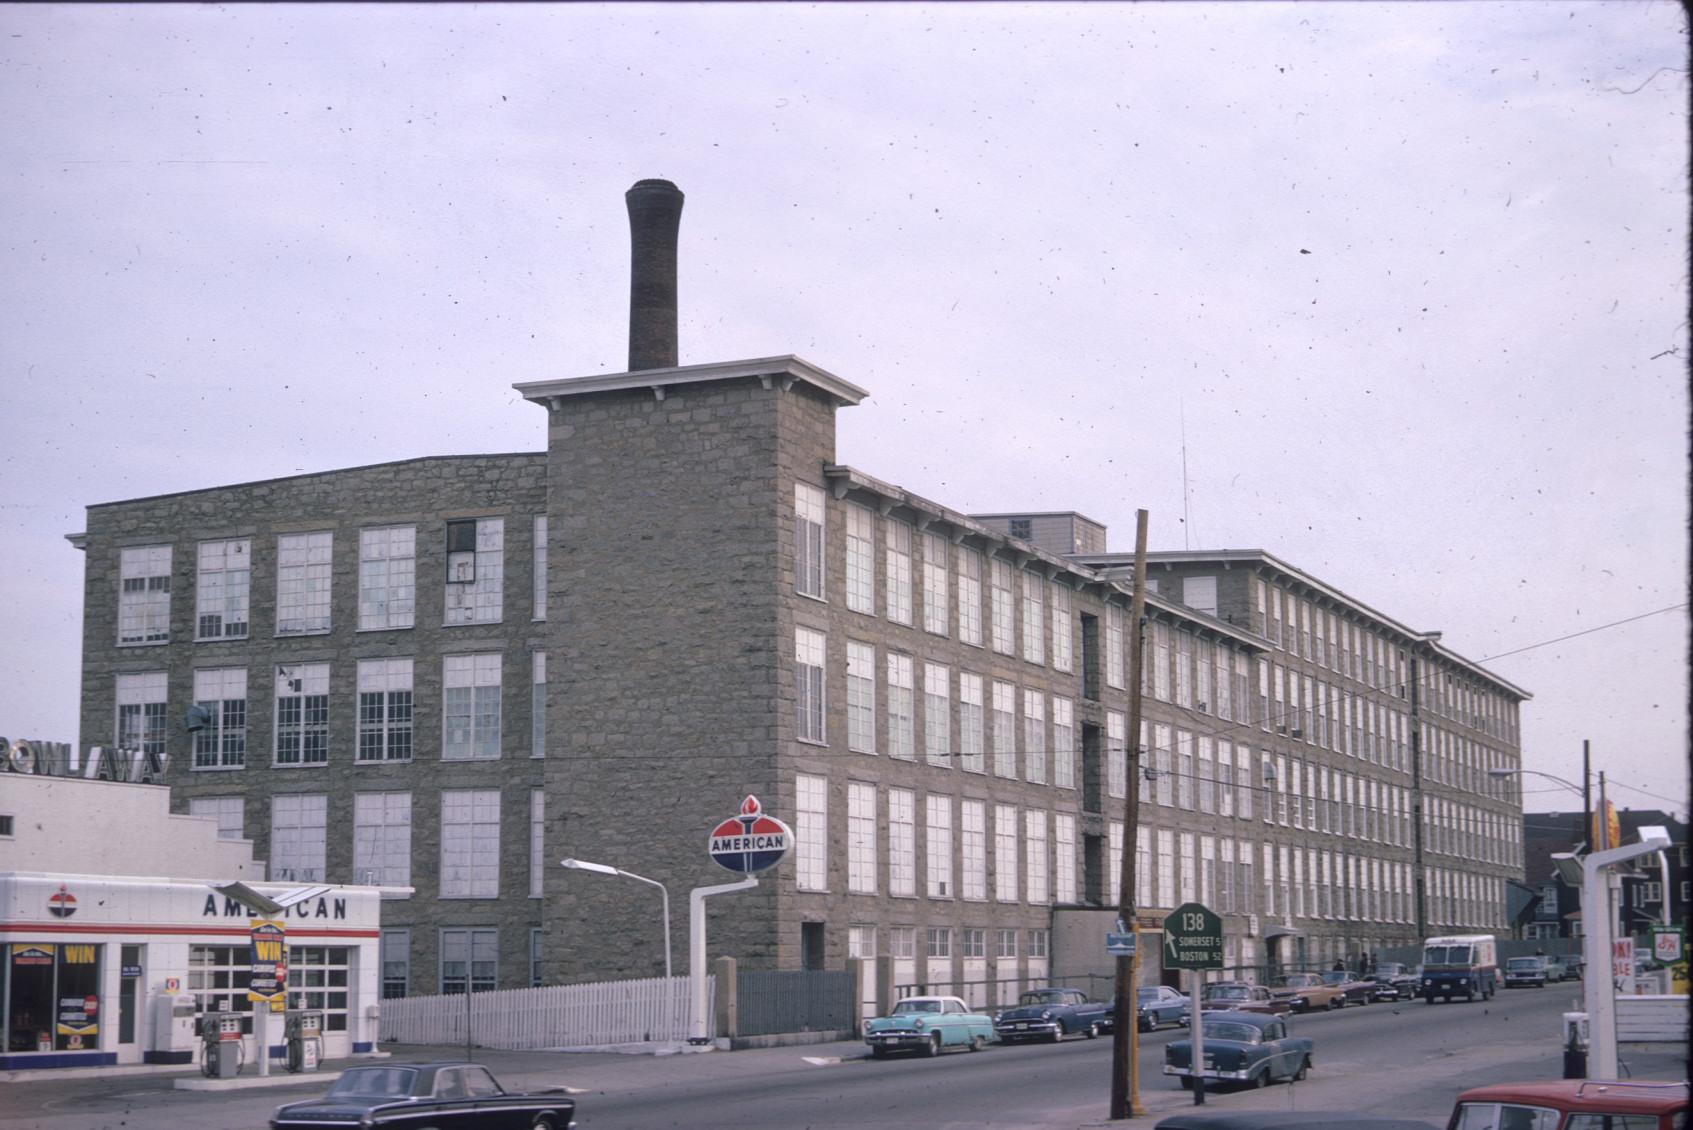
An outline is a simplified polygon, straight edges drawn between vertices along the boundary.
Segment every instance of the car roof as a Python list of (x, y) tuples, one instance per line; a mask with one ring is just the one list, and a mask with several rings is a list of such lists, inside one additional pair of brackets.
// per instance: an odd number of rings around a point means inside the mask
[(1204, 1112), (1196, 1110), (1167, 1117), (1156, 1124), (1154, 1130), (1272, 1130), (1276, 1128), (1294, 1128), (1317, 1124), (1354, 1127), (1364, 1130), (1433, 1130), (1428, 1122), (1345, 1112), (1263, 1110), (1259, 1111)]
[(1534, 1082), (1490, 1084), (1465, 1091), (1458, 1096), (1458, 1102), (1512, 1102), (1555, 1106), (1568, 1112), (1661, 1113), (1687, 1108), (1690, 1088), (1686, 1082), (1579, 1080), (1559, 1080)]
[(962, 1004), (961, 998), (950, 996), (942, 996), (928, 995), (926, 996), (911, 996), (900, 998), (895, 1004), (903, 1003), (931, 1001), (937, 1002), (952, 1001), (960, 1001)]
[(1238, 1010), (1217, 1010), (1206, 1014), (1207, 1021), (1237, 1021), (1253, 1025), (1262, 1029), (1272, 1024), (1281, 1022), (1280, 1017), (1263, 1013)]

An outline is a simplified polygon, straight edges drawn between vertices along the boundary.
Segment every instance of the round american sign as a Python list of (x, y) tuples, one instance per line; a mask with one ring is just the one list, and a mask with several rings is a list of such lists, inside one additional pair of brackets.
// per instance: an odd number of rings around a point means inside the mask
[(724, 821), (713, 829), (708, 839), (708, 852), (717, 863), (727, 869), (741, 874), (753, 874), (767, 869), (780, 862), (793, 842), (793, 834), (784, 822), (763, 813), (757, 797), (749, 795), (742, 803), (739, 815)]

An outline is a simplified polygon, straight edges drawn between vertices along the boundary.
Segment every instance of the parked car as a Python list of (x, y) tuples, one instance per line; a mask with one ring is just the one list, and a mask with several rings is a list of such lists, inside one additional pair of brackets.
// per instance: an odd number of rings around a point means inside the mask
[(938, 1056), (945, 1047), (965, 1047), (978, 1052), (994, 1038), (994, 1024), (988, 1015), (971, 1011), (962, 999), (951, 996), (923, 996), (906, 998), (897, 1002), (889, 1016), (870, 1020), (865, 1027), (865, 1039), (874, 1058), (881, 1058), (895, 1050), (917, 1050), (928, 1056)]
[(1585, 963), (1585, 956), (1578, 952), (1567, 955), (1563, 960), (1565, 964), (1565, 979), (1582, 980)]
[(1544, 960), (1546, 964), (1548, 982), (1562, 982), (1569, 976), (1567, 964), (1563, 957), (1556, 955), (1545, 955)]
[(1344, 994), (1338, 987), (1329, 985), (1319, 973), (1294, 973), (1283, 976), (1272, 991), (1273, 995), (1288, 1002), (1292, 1012), (1305, 1012), (1314, 1010), (1341, 1008), (1344, 1004)]
[(1202, 992), (1201, 1003), (1202, 1010), (1234, 1010), (1272, 1014), (1291, 1012), (1291, 1004), (1288, 999), (1275, 997), (1263, 986), (1241, 982), (1218, 982), (1205, 985)]
[(1517, 1127), (1533, 1130), (1684, 1130), (1689, 1110), (1689, 1086), (1687, 1082), (1564, 1080), (1521, 1083), (1491, 1084), (1464, 1091), (1458, 1097), (1447, 1130), (1510, 1130)]
[(472, 1063), (443, 1062), (352, 1067), (344, 1071), (323, 1097), (280, 1106), (270, 1121), (271, 1130), (293, 1130), (379, 1126), (387, 1130), (421, 1130), (426, 1127), (480, 1128), (511, 1127), (526, 1130), (574, 1130), (576, 1103), (562, 1087), (534, 1093), (508, 1093), (484, 1066)]
[(1420, 985), (1420, 973), (1413, 967), (1399, 962), (1377, 962), (1365, 979), (1375, 985), (1374, 1000), (1390, 1000), (1409, 999), (1416, 996)]
[(1154, 1130), (1294, 1130), (1313, 1125), (1334, 1127), (1338, 1130), (1436, 1130), (1433, 1124), (1423, 1121), (1368, 1114), (1336, 1112), (1270, 1110), (1248, 1111), (1222, 1111), (1202, 1106), (1164, 1118), (1154, 1125)]
[[(1222, 1011), (1203, 1014), (1204, 1061), (1198, 1072), (1203, 1078), (1258, 1088), (1278, 1080), (1298, 1081), (1304, 1079), (1312, 1061), (1313, 1041), (1309, 1038), (1290, 1035), (1284, 1017), (1241, 1011)], [(1163, 1073), (1178, 1077), (1184, 1089), (1193, 1087), (1192, 1039), (1180, 1039), (1166, 1046)]]
[(1024, 1040), (1046, 1040), (1055, 1042), (1072, 1033), (1079, 1033), (1091, 1038), (1114, 1029), (1113, 1002), (1090, 1001), (1083, 991), (1071, 988), (1052, 987), (1025, 991), (1019, 998), (1017, 1005), (1002, 1010), (994, 1016), (993, 1030), (1003, 1043)]
[(1190, 998), (1167, 986), (1160, 985), (1137, 988), (1137, 1019), (1139, 1028), (1143, 1031), (1153, 1031), (1168, 1023), (1175, 1023), (1185, 1027), (1190, 1023)]
[(1548, 979), (1546, 960), (1543, 956), (1530, 955), (1510, 958), (1506, 960), (1503, 975), (1503, 986), (1508, 989), (1515, 987), (1544, 987)]
[(1338, 990), (1342, 995), (1342, 1006), (1351, 1004), (1366, 1005), (1373, 999), (1374, 987), (1372, 983), (1355, 976), (1348, 970), (1332, 970), (1321, 974), (1324, 983)]

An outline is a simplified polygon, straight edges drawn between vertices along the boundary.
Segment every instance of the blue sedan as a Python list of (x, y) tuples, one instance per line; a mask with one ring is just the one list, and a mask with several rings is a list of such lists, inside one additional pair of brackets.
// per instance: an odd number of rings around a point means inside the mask
[[(1234, 1011), (1209, 1012), (1203, 1017), (1204, 1061), (1198, 1073), (1202, 1078), (1260, 1088), (1276, 1080), (1303, 1081), (1312, 1062), (1313, 1040), (1289, 1035), (1285, 1020), (1280, 1016)], [(1193, 1087), (1192, 1040), (1181, 1039), (1166, 1046), (1164, 1074), (1177, 1076), (1185, 1089)]]
[(1185, 1026), (1189, 1023), (1190, 1011), (1190, 999), (1165, 985), (1140, 987), (1136, 998), (1138, 1026), (1143, 1031), (1153, 1031), (1168, 1023), (1173, 1023)]

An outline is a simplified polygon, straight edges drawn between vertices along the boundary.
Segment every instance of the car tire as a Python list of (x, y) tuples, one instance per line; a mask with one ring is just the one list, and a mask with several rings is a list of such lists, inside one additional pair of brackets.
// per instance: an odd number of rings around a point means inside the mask
[(1050, 1036), (1050, 1042), (1057, 1043), (1064, 1039), (1068, 1034), (1068, 1030), (1064, 1021), (1060, 1020), (1055, 1024), (1055, 1029)]
[(1271, 1073), (1267, 1067), (1253, 1076), (1249, 1081), (1248, 1086), (1253, 1089), (1261, 1089), (1268, 1086), (1271, 1080)]
[(1097, 1039), (1100, 1034), (1100, 1025), (1097, 1021), (1089, 1024), (1085, 1032), (1086, 1039)]
[(1306, 1078), (1310, 1065), (1309, 1056), (1301, 1057), (1299, 1066), (1291, 1078), (1293, 1082), (1301, 1082)]
[(928, 1040), (924, 1045), (924, 1054), (928, 1057), (937, 1057), (941, 1054), (942, 1048), (942, 1036), (938, 1031), (930, 1035)]
[(557, 1130), (557, 1125), (551, 1115), (543, 1115), (536, 1120), (532, 1125), (531, 1130)]
[(1345, 1002), (1343, 997), (1337, 996), (1330, 999), (1327, 1006), (1329, 1010), (1337, 1010), (1344, 1007)]
[(1192, 1091), (1194, 1084), (1194, 1079), (1190, 1076), (1181, 1076), (1178, 1081), (1182, 1089)]
[(986, 1037), (978, 1034), (972, 1038), (969, 1048), (970, 1052), (979, 1052), (985, 1049), (987, 1042)]
[(873, 1059), (885, 1059), (888, 1054), (888, 1049), (883, 1046), (877, 1045), (871, 1047), (870, 1054)]
[(1467, 1003), (1473, 1003), (1475, 999), (1475, 991), (1471, 989), (1466, 990), (1464, 998)]

